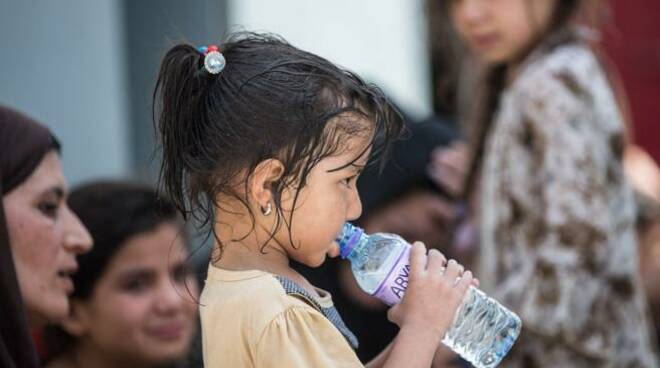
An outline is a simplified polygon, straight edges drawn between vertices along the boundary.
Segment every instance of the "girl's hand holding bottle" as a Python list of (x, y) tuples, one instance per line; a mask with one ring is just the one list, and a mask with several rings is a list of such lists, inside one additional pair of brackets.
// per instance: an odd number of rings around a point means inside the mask
[(402, 328), (424, 331), (435, 339), (438, 344), (452, 323), (457, 310), (465, 296), (469, 286), (473, 283), (473, 274), (469, 271), (463, 272), (463, 267), (454, 260), (447, 261), (443, 254), (434, 248), (426, 252), (426, 247), (420, 242), (415, 242), (412, 248), (410, 258), (410, 274), (406, 291), (400, 303), (391, 308), (388, 314), (388, 319)]

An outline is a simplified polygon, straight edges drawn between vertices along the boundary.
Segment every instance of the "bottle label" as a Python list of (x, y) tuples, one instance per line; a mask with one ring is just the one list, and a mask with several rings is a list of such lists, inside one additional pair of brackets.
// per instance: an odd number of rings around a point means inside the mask
[(390, 306), (399, 303), (408, 285), (408, 281), (410, 273), (410, 266), (409, 259), (411, 247), (410, 245), (406, 245), (399, 256), (394, 265), (387, 276), (373, 294), (374, 296)]

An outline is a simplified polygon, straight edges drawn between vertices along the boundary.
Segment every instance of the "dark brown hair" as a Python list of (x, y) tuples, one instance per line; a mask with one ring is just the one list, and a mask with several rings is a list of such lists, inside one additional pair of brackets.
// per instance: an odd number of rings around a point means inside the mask
[[(264, 160), (274, 158), (283, 162), (285, 172), (272, 189), (277, 220), (273, 235), (284, 221), (291, 235), (291, 214), (288, 219), (283, 216), (280, 200), (282, 192), (287, 186), (296, 188), (293, 208), (312, 168), (323, 158), (339, 153), (346, 136), (366, 133), (373, 134), (372, 146), (376, 150), (389, 148), (390, 141), (399, 135), (402, 125), (399, 115), (379, 89), (362, 81), (357, 75), (336, 66), (322, 58), (294, 47), (281, 38), (270, 34), (240, 33), (229, 36), (219, 47), (226, 60), (226, 67), (217, 75), (210, 74), (203, 67), (204, 56), (191, 45), (181, 44), (170, 49), (163, 59), (154, 95), (154, 121), (159, 134), (163, 157), (159, 181), (186, 219), (192, 216), (202, 227), (206, 225), (220, 243), (212, 225), (216, 222), (217, 199), (219, 194), (230, 195), (240, 200), (254, 218), (247, 201), (247, 182), (257, 165)], [(242, 191), (237, 189), (240, 184), (245, 186)]]

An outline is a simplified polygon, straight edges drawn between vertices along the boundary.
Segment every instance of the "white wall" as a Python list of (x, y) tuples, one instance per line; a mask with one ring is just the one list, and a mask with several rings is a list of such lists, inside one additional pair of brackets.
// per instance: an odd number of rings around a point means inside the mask
[(63, 143), (63, 159), (65, 175), (73, 183), (93, 177), (104, 176), (125, 175), (129, 172), (130, 156), (127, 128), (127, 108), (124, 65), (121, 1), (111, 0), (63, 0), (51, 1), (29, 0), (0, 0), (0, 103), (14, 107), (49, 125)]
[(294, 45), (322, 56), (354, 71), (370, 81), (380, 85), (403, 109), (420, 119), (431, 112), (430, 76), (426, 46), (426, 28), (423, 15), (423, 1), (417, 0), (229, 0), (228, 5), (230, 29), (273, 32), (281, 35)]

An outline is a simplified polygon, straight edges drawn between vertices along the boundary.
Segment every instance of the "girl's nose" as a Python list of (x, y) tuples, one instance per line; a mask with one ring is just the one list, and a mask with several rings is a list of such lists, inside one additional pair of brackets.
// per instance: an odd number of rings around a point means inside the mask
[(165, 279), (159, 282), (155, 307), (156, 311), (162, 314), (173, 314), (179, 311), (185, 301), (184, 296), (185, 290), (181, 291), (176, 289), (175, 284), (166, 276)]
[(485, 7), (482, 0), (463, 0), (456, 3), (454, 11), (456, 16), (460, 19), (462, 19), (469, 24), (475, 24), (483, 21), (486, 13)]
[(358, 193), (356, 189), (353, 192), (353, 196), (350, 201), (347, 213), (347, 221), (350, 221), (355, 220), (360, 217), (360, 216), (362, 212), (362, 206), (360, 198)]

